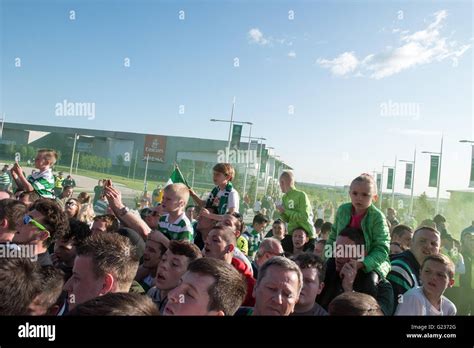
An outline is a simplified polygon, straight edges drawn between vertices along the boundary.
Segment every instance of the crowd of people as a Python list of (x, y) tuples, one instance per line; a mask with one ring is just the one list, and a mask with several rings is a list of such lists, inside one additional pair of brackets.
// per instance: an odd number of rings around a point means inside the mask
[(185, 184), (177, 183), (156, 189), (138, 211), (125, 205), (121, 193), (110, 180), (100, 180), (92, 195), (84, 191), (75, 195), (76, 181), (71, 177), (52, 173), (58, 155), (52, 149), (41, 149), (35, 159), (35, 170), (27, 177), (18, 163), (4, 167), (0, 180), (0, 315), (140, 315), (231, 315), (321, 316), (334, 315), (474, 315), (474, 275), (473, 270), (474, 224), (461, 232), (459, 242), (449, 233), (446, 219), (440, 215), (424, 221), (415, 229), (399, 223), (394, 209), (390, 208), (386, 215), (373, 204), (377, 201), (377, 187), (371, 174), (360, 174), (350, 184), (350, 200), (333, 211), (333, 223), (326, 221), (323, 207), (316, 208), (316, 216), (306, 193), (296, 188), (293, 171), (282, 171), (279, 181), (282, 194), (281, 202), (270, 206), (271, 214), (262, 213), (263, 207), (257, 207), (251, 225), (245, 226), (239, 194), (232, 184), (235, 172), (231, 164), (218, 162), (213, 169), (214, 187), (205, 199)]

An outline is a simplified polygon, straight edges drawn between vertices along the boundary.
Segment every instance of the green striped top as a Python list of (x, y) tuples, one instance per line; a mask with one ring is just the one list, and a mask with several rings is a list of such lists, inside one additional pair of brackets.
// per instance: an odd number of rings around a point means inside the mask
[(54, 186), (54, 177), (50, 168), (42, 172), (34, 172), (27, 178), (28, 182), (32, 185), (35, 191), (43, 198), (47, 198), (54, 199), (55, 197), (53, 190)]
[(194, 232), (191, 224), (184, 212), (173, 222), (169, 222), (169, 214), (160, 217), (159, 224), (159, 230), (167, 237), (171, 240), (188, 240), (193, 243), (193, 236)]

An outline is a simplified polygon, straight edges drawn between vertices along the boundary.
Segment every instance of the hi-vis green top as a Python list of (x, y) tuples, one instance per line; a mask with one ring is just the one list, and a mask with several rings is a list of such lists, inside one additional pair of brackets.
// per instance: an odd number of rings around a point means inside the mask
[(298, 227), (303, 228), (308, 234), (309, 238), (315, 238), (315, 232), (312, 220), (313, 220), (313, 215), (311, 205), (308, 197), (305, 192), (293, 188), (283, 195), (282, 200), (285, 211), (281, 216), (284, 221), (288, 223), (288, 234), (292, 235), (294, 229)]

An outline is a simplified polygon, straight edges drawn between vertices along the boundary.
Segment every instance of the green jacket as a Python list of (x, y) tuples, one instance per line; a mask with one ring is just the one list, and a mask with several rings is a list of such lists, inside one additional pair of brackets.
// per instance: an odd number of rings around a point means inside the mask
[(283, 220), (288, 223), (288, 234), (291, 235), (293, 230), (298, 227), (303, 228), (308, 234), (310, 238), (315, 238), (315, 232), (312, 221), (313, 215), (311, 205), (308, 197), (305, 192), (293, 188), (282, 196), (282, 200), (285, 211), (281, 216)]
[[(361, 222), (361, 227), (364, 235), (365, 243), (365, 248), (368, 254), (363, 261), (365, 272), (375, 271), (381, 276), (386, 277), (390, 270), (389, 252), (390, 236), (389, 229), (384, 214), (372, 204)], [(338, 209), (336, 214), (335, 221), (332, 228), (326, 245), (332, 246), (340, 232), (350, 224), (352, 213), (352, 203), (349, 202), (341, 205)]]

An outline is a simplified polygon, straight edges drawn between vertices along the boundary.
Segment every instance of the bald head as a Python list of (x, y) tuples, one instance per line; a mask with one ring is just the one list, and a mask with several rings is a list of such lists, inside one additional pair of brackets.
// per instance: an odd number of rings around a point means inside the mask
[(269, 259), (275, 256), (279, 256), (283, 254), (283, 249), (280, 241), (275, 238), (265, 238), (261, 243), (257, 252), (256, 257), (256, 262), (259, 267)]

